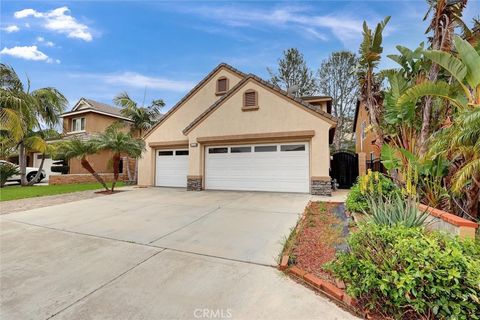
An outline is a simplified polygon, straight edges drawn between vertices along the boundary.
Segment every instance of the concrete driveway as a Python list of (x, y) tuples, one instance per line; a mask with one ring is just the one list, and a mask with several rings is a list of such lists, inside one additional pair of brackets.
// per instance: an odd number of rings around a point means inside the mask
[(186, 192), (180, 189), (150, 188), (131, 190), (112, 195), (4, 215), (0, 218), (0, 286), (1, 293), (0, 318), (5, 319), (202, 319), (220, 318), (227, 319), (354, 319), (351, 315), (324, 298), (285, 277), (272, 267), (281, 248), (284, 237), (288, 235), (311, 196), (300, 194), (208, 191), (198, 192)]

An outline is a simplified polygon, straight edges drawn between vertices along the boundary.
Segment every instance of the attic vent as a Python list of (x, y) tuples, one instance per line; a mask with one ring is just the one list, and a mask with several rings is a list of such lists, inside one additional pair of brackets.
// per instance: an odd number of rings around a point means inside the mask
[(227, 90), (228, 92), (228, 80), (226, 77), (222, 77), (217, 80), (217, 94), (224, 94)]
[(257, 101), (257, 92), (252, 90), (249, 90), (244, 93), (244, 107), (249, 108), (256, 107), (258, 106)]

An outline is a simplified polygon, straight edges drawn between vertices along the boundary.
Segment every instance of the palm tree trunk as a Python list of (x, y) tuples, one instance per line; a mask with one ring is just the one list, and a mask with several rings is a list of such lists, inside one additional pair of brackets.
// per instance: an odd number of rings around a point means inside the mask
[(127, 176), (129, 181), (132, 181), (132, 177), (130, 168), (129, 163), (129, 157), (127, 156), (128, 157), (124, 157), (124, 163), (126, 163), (126, 168)]
[(81, 164), (84, 169), (85, 169), (94, 176), (97, 181), (107, 190), (105, 191), (110, 191), (108, 187), (102, 177), (93, 169), (88, 161), (85, 157), (82, 157), (81, 160)]
[(113, 192), (117, 181), (119, 176), (119, 171), (120, 155), (119, 153), (115, 153), (113, 156), (113, 160), (114, 178), (112, 184), (111, 191)]
[(19, 166), (20, 170), (21, 184), (22, 186), (26, 186), (27, 185), (26, 172), (26, 168), (27, 164), (26, 163), (26, 159), (25, 146), (23, 141), (22, 140), (19, 144)]
[(478, 218), (479, 214), (480, 192), (480, 186), (477, 182), (475, 178), (474, 178), (469, 188), (467, 188), (466, 193), (466, 200), (465, 209), (471, 217)]
[(41, 176), (44, 163), (45, 158), (45, 154), (43, 152), (42, 157), (42, 159), (36, 175), (35, 176), (30, 182), (27, 182), (27, 185), (30, 186), (34, 184), (38, 181)]
[(135, 167), (134, 178), (135, 184), (137, 184), (138, 172), (138, 158), (136, 158), (135, 161)]

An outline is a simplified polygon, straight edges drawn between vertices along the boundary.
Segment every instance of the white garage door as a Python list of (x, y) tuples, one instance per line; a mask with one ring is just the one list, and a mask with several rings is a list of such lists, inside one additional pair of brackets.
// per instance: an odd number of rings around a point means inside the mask
[(184, 149), (178, 149), (174, 150), (156, 150), (156, 186), (177, 187), (187, 187), (188, 161), (188, 150)]
[(283, 192), (309, 192), (309, 159), (308, 142), (298, 143), (272, 144), (211, 147), (206, 147), (205, 182), (205, 189), (234, 190), (272, 191)]

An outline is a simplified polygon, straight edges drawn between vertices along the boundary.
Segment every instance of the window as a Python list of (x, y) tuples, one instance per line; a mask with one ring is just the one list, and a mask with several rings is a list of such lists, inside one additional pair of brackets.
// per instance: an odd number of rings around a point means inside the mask
[(364, 120), (361, 125), (361, 138), (363, 141), (366, 137), (366, 124)]
[(244, 94), (244, 108), (248, 109), (257, 108), (258, 108), (257, 98), (257, 92), (253, 90), (247, 90)]
[(83, 117), (81, 118), (76, 118), (72, 120), (72, 132), (83, 131), (85, 130), (85, 118)]
[(173, 156), (173, 151), (159, 151), (158, 155), (161, 156)]
[(226, 93), (227, 90), (228, 92), (228, 79), (225, 77), (221, 77), (217, 80), (217, 84), (216, 93), (218, 94), (222, 94)]
[(175, 155), (177, 156), (181, 156), (188, 155), (189, 153), (189, 151), (187, 150), (177, 150), (176, 152), (175, 150)]
[(255, 146), (255, 152), (276, 152), (277, 150), (277, 146), (273, 145), (274, 146)]
[(305, 151), (305, 145), (303, 144), (299, 145), (282, 145), (281, 147), (281, 151)]
[(251, 152), (251, 147), (249, 146), (247, 147), (231, 147), (231, 153), (247, 153)]
[(221, 147), (217, 148), (209, 148), (209, 154), (215, 154), (224, 153), (228, 153), (228, 148), (226, 147)]

